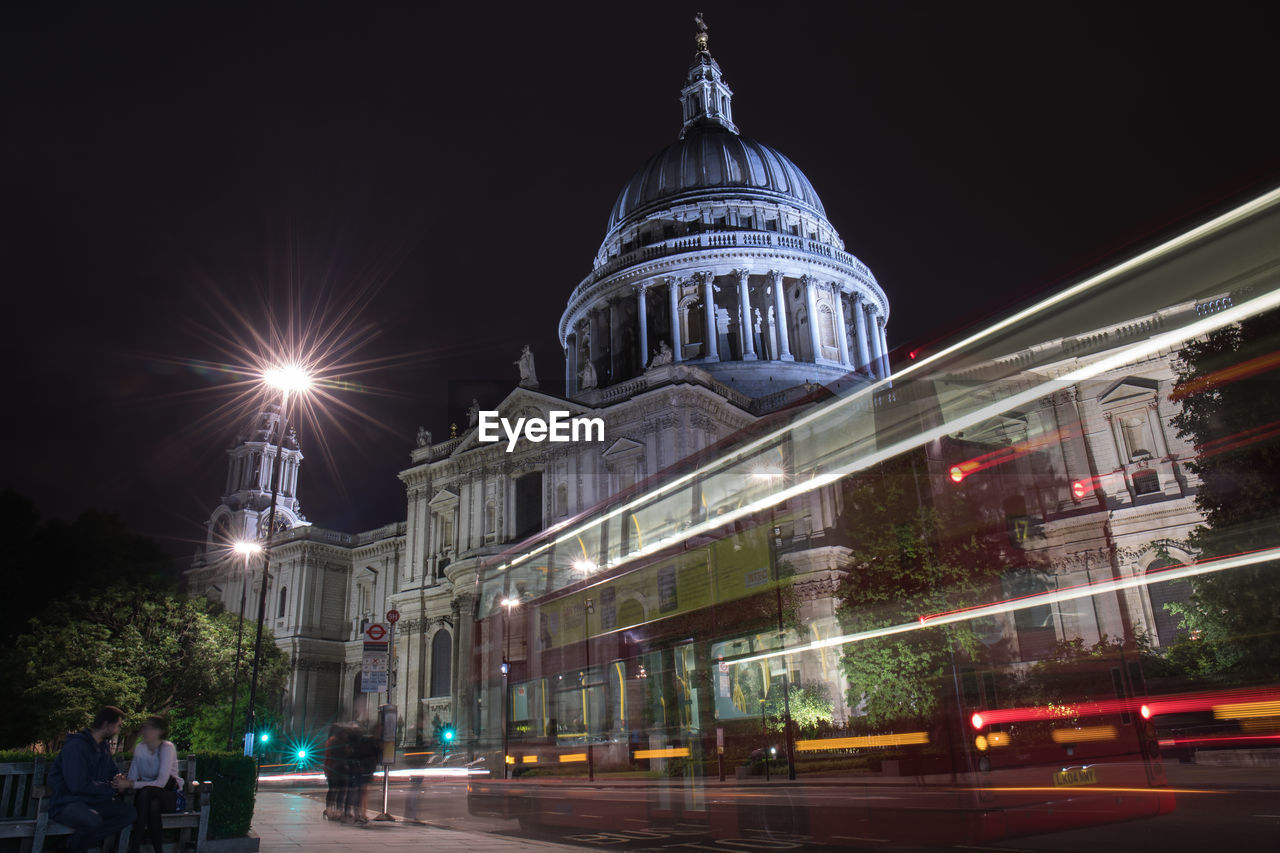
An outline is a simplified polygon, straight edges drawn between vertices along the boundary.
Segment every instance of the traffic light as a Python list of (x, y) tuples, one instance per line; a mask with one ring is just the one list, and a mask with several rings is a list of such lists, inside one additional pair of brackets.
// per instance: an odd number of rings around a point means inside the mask
[(442, 731), (442, 738), (446, 743), (451, 742), (456, 738), (456, 730), (451, 726), (446, 726)]
[(268, 743), (271, 739), (271, 734), (265, 731), (260, 734), (259, 739), (263, 744)]
[(296, 755), (299, 761), (305, 761), (308, 755), (308, 751), (304, 748), (296, 750)]

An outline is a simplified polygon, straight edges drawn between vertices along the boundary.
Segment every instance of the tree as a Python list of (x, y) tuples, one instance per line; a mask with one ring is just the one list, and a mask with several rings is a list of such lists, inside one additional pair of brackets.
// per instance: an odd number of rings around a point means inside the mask
[[(1177, 380), (1170, 398), (1182, 407), (1172, 422), (1179, 436), (1195, 444), (1198, 456), (1187, 462), (1187, 469), (1201, 478), (1195, 504), (1205, 520), (1189, 537), (1201, 559), (1248, 552), (1280, 545), (1280, 444), (1273, 432), (1280, 419), (1280, 377), (1273, 355), (1280, 340), (1280, 311), (1273, 310), (1247, 319), (1183, 346), (1176, 364)], [(1234, 681), (1271, 677), (1280, 661), (1280, 564), (1270, 562), (1193, 578), (1190, 602), (1173, 608), (1182, 614), (1192, 637), (1183, 642), (1200, 648), (1175, 650), (1178, 656), (1213, 674)]]
[[(142, 715), (178, 710), (181, 716), (198, 719), (202, 711), (228, 700), (235, 661), (235, 627), (238, 619), (207, 600), (147, 586), (119, 585), (98, 591), (74, 594), (49, 606), (15, 642), (7, 657), (8, 671), (19, 678), (8, 737), (14, 743), (37, 741), (53, 745), (68, 731), (82, 727), (100, 704), (115, 704), (135, 720)], [(278, 695), (287, 671), (287, 656), (267, 639), (261, 677), (263, 698)], [(251, 664), (252, 646), (245, 643), (241, 664), (242, 678)], [(225, 745), (227, 728), (225, 716), (216, 743)]]
[(764, 711), (770, 721), (770, 730), (783, 732), (785, 712), (788, 704), (793, 724), (800, 735), (816, 736), (822, 727), (831, 723), (834, 715), (834, 706), (827, 686), (821, 683), (790, 688), (785, 702), (781, 691), (773, 690), (765, 703)]
[[(972, 475), (962, 488), (932, 489), (925, 453), (918, 451), (899, 456), (845, 482), (842, 524), (852, 552), (840, 593), (840, 617), (845, 631), (854, 633), (916, 622), (921, 616), (947, 611), (989, 599), (1002, 574), (1009, 569), (1035, 569), (1025, 552), (1011, 544), (1000, 509), (1008, 474)], [(846, 644), (839, 664), (849, 683), (848, 706), (871, 728), (898, 723), (929, 724), (941, 709), (939, 683), (950, 680), (956, 659), (977, 657), (982, 645), (970, 622), (917, 630)]]

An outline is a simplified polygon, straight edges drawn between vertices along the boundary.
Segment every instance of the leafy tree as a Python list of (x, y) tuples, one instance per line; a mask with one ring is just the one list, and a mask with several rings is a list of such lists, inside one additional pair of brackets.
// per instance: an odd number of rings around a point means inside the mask
[(823, 683), (803, 686), (790, 688), (785, 703), (782, 692), (778, 690), (771, 691), (770, 696), (765, 703), (765, 712), (770, 721), (770, 728), (774, 731), (783, 731), (786, 708), (788, 704), (794, 725), (801, 735), (815, 736), (822, 727), (831, 723), (834, 715), (834, 707), (828, 688)]
[[(1012, 545), (1000, 514), (1006, 477), (971, 475), (964, 487), (932, 491), (924, 452), (903, 454), (845, 483), (843, 525), (852, 554), (840, 591), (840, 616), (846, 632), (859, 632), (914, 622), (921, 617), (990, 599), (1004, 570), (1033, 568), (1026, 553)], [(950, 679), (955, 660), (975, 657), (983, 647), (971, 623), (960, 623), (864, 640), (846, 646), (839, 663), (849, 683), (848, 706), (872, 728), (898, 723), (928, 724), (940, 710), (939, 684)]]
[[(12, 742), (55, 743), (68, 731), (82, 727), (100, 704), (116, 704), (135, 720), (142, 715), (180, 710), (180, 716), (194, 719), (192, 734), (201, 729), (201, 710), (229, 700), (235, 657), (236, 618), (208, 600), (145, 586), (118, 585), (101, 590), (73, 594), (50, 605), (16, 640), (6, 659), (8, 671), (18, 678), (8, 736)], [(265, 697), (278, 696), (287, 670), (287, 656), (265, 637), (260, 694)], [(252, 646), (246, 642), (241, 661), (242, 683), (251, 667)], [(226, 716), (214, 741), (219, 748), (226, 747)]]
[[(1176, 384), (1171, 396), (1182, 407), (1172, 421), (1180, 436), (1196, 445), (1199, 453), (1186, 466), (1201, 479), (1195, 502), (1206, 521), (1189, 538), (1202, 559), (1246, 552), (1280, 545), (1280, 443), (1273, 428), (1280, 422), (1280, 375), (1273, 357), (1280, 339), (1280, 310), (1252, 317), (1187, 344), (1178, 355)], [(1235, 681), (1273, 677), (1280, 655), (1280, 564), (1270, 562), (1193, 578), (1190, 603), (1171, 607), (1181, 613), (1192, 638), (1174, 647), (1170, 654), (1204, 674)]]

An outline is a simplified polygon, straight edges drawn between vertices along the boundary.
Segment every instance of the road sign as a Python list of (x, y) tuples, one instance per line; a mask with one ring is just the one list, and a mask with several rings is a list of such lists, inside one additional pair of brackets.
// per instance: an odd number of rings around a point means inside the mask
[(380, 623), (372, 623), (365, 629), (365, 634), (368, 639), (375, 642), (379, 642), (385, 639), (387, 635), (387, 630), (385, 626)]
[(393, 625), (399, 620), (400, 616), (398, 610), (392, 609), (387, 612), (386, 616), (386, 620)]
[[(361, 693), (379, 693), (388, 691), (389, 642), (380, 642), (366, 640), (363, 644), (361, 687)], [(380, 636), (385, 637), (385, 629), (381, 624), (375, 624), (366, 629), (366, 637)], [(381, 629), (375, 633), (374, 628)]]

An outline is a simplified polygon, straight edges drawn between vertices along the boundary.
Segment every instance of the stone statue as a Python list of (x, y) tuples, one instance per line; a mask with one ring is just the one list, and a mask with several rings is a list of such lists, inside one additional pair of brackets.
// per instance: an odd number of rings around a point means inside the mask
[(468, 410), (468, 426), (473, 428), (477, 426), (478, 422), (480, 408), (477, 400), (473, 398), (471, 405)]
[(425, 429), (425, 427), (420, 426), (418, 429), (416, 439), (416, 446), (420, 448), (428, 446), (432, 444), (432, 437), (430, 432)]
[(592, 362), (587, 360), (584, 367), (580, 372), (581, 385), (580, 386), (581, 390), (588, 390), (598, 387), (598, 380), (596, 371)]
[(519, 383), (520, 387), (535, 388), (539, 387), (536, 375), (534, 361), (534, 357), (529, 346), (525, 345), (519, 359), (514, 364), (519, 367), (521, 379)]
[(674, 354), (666, 342), (661, 341), (658, 352), (654, 355), (648, 368), (653, 368), (662, 366), (672, 364), (674, 359)]
[(707, 33), (708, 29), (703, 16), (703, 12), (697, 12), (695, 16), (695, 24), (699, 33)]

